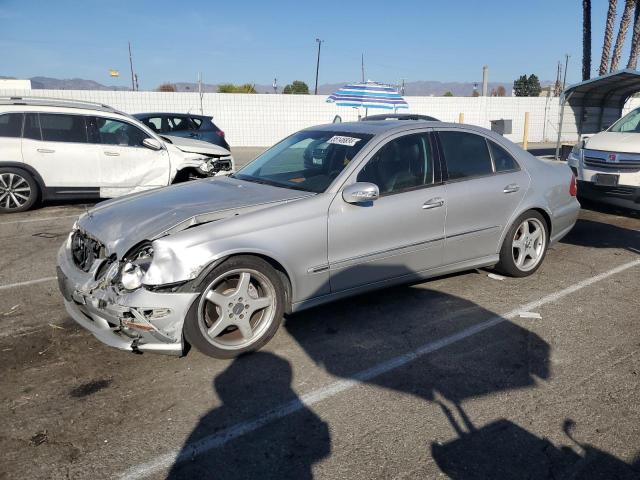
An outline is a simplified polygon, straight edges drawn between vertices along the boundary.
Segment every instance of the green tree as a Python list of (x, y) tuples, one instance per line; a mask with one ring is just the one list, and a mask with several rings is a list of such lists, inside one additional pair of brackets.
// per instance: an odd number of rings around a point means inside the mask
[(218, 85), (218, 93), (257, 93), (253, 84), (248, 83), (240, 85), (236, 85), (231, 83), (226, 83)]
[(450, 91), (448, 91), (443, 94), (444, 97), (452, 97), (454, 96), (452, 92)]
[(283, 90), (283, 94), (309, 94), (309, 88), (306, 83), (302, 81), (296, 80), (291, 83), (286, 85)]
[(528, 79), (529, 89), (529, 96), (536, 97), (540, 96), (540, 94), (542, 90), (539, 79), (538, 78), (535, 74), (531, 74)]
[(542, 90), (539, 80), (537, 76), (532, 74), (528, 77), (524, 74), (514, 81), (513, 87), (514, 95), (523, 97), (524, 96), (539, 96)]

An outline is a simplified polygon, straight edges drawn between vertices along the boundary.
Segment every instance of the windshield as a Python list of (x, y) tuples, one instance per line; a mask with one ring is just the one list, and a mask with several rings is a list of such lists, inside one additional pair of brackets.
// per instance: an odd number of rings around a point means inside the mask
[(289, 137), (268, 150), (233, 176), (242, 180), (268, 184), (281, 187), (320, 193), (325, 191), (331, 183), (342, 171), (362, 148), (374, 136), (367, 134), (359, 134), (331, 131), (301, 131)]
[(631, 132), (640, 133), (640, 109), (637, 109), (630, 112), (612, 125), (609, 131), (612, 132)]

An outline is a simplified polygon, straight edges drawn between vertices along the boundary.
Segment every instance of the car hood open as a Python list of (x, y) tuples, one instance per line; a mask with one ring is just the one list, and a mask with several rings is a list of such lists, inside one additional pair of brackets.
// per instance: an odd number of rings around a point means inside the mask
[(185, 183), (131, 195), (100, 203), (79, 218), (78, 228), (102, 243), (105, 247), (109, 256), (114, 253), (120, 258), (132, 247), (144, 240), (150, 240), (197, 225), (307, 197), (316, 194), (238, 180), (230, 177), (216, 177), (207, 179)]

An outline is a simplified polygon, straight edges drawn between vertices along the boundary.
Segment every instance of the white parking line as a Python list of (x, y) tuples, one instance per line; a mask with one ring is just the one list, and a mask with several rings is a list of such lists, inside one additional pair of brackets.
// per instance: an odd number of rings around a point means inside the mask
[(0, 222), (0, 225), (6, 225), (15, 224), (28, 223), (44, 221), (52, 220), (56, 220), (70, 218), (77, 218), (81, 213), (74, 215), (69, 215), (54, 217), (39, 218), (20, 220), (4, 222)]
[(529, 303), (520, 306), (501, 316), (496, 316), (484, 322), (463, 330), (455, 334), (421, 346), (416, 349), (353, 375), (351, 379), (337, 381), (301, 396), (300, 398), (284, 404), (258, 417), (232, 426), (218, 433), (210, 435), (179, 450), (174, 450), (154, 458), (148, 462), (135, 466), (119, 476), (124, 479), (136, 479), (156, 473), (176, 463), (180, 463), (222, 446), (238, 437), (254, 431), (279, 419), (287, 416), (355, 387), (361, 383), (403, 366), (422, 356), (434, 352), (485, 330), (517, 316), (519, 312), (536, 310), (542, 306), (554, 302), (611, 276), (636, 266), (640, 265), (640, 258), (585, 280)]
[(51, 277), (47, 277), (26, 281), (14, 283), (12, 284), (0, 285), (0, 291), (22, 286), (26, 286), (56, 280), (57, 277), (53, 276)]

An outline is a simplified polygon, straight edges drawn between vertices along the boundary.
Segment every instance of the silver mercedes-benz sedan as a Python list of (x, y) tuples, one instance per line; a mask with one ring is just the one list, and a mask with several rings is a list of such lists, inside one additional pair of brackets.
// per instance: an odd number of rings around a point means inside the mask
[(212, 357), (227, 358), (262, 347), (275, 335), (284, 315), (361, 292), (463, 270), (493, 266), (502, 273), (522, 278), (538, 270), (548, 247), (570, 231), (579, 213), (574, 177), (565, 163), (541, 161), (507, 140), (483, 128), (437, 122), (380, 121), (333, 124), (306, 129), (289, 136), (230, 177), (217, 177), (141, 193), (101, 203), (80, 217), (58, 254), (59, 283), (69, 315), (104, 343), (125, 350), (182, 354), (190, 344)]

